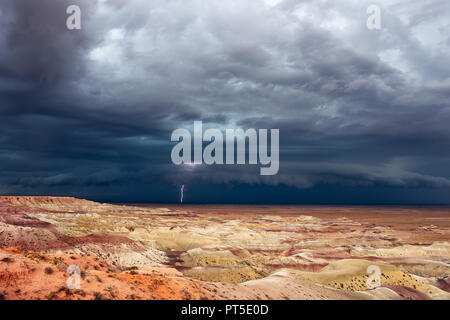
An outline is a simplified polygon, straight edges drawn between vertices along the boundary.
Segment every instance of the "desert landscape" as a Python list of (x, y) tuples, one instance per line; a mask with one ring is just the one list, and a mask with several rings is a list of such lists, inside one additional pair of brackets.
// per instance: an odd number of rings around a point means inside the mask
[[(5, 197), (0, 197), (0, 299), (248, 299), (252, 300), (289, 299), (450, 299), (450, 209), (446, 207), (361, 207), (291, 206), (129, 205), (105, 204), (69, 197)], [(376, 266), (380, 269), (379, 286), (368, 287), (368, 266)], [(68, 279), (72, 277), (74, 265), (79, 271), (79, 286), (69, 288)]]

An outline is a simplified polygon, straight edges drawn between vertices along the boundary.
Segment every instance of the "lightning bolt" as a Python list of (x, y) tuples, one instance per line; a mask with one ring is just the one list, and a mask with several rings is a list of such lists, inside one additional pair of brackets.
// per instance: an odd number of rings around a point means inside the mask
[(181, 198), (180, 199), (180, 203), (183, 203), (184, 191), (184, 185), (181, 186), (180, 194)]

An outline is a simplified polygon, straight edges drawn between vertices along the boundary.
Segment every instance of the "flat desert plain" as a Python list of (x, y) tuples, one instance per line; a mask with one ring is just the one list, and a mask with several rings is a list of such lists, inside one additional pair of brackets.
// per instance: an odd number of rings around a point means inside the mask
[(273, 299), (450, 299), (450, 207), (436, 207), (248, 206), (105, 204), (69, 197), (0, 196), (0, 299)]

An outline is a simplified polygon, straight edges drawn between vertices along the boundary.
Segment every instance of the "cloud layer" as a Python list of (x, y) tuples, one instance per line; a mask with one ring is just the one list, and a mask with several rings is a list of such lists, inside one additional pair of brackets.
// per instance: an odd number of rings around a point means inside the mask
[[(251, 185), (242, 189), (253, 199), (261, 188), (294, 188), (292, 202), (302, 190), (327, 187), (358, 188), (361, 196), (378, 188), (400, 188), (418, 202), (447, 202), (450, 189), (450, 25), (448, 18), (450, 3), (444, 0), (429, 1), (425, 4), (397, 0), (383, 1), (380, 31), (366, 29), (367, 9), (372, 1), (216, 0), (202, 1), (90, 0), (5, 0), (0, 5), (0, 167), (0, 189), (2, 193), (77, 194), (87, 197), (121, 201), (176, 201), (180, 184), (199, 185), (199, 190), (215, 184), (223, 187)], [(201, 120), (209, 126), (221, 128), (280, 128), (280, 173), (273, 177), (260, 177), (256, 166), (174, 167), (170, 161), (170, 133), (179, 126), (191, 129), (194, 120)], [(80, 5), (82, 12), (82, 30), (66, 30), (66, 9), (71, 4)]]

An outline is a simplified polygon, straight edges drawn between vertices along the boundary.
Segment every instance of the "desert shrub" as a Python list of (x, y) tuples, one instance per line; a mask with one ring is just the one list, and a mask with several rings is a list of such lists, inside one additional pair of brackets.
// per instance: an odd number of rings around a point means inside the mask
[(103, 295), (99, 292), (94, 292), (94, 299), (97, 300), (104, 300), (104, 299)]
[(50, 267), (46, 267), (44, 270), (46, 274), (51, 275), (49, 274), (53, 274), (54, 270)]
[(108, 286), (106, 289), (106, 290), (110, 295), (112, 298), (115, 298), (116, 296), (114, 292), (114, 288), (112, 286)]
[(48, 293), (46, 297), (48, 300), (52, 300), (56, 298), (56, 294), (55, 292), (52, 292)]
[(82, 295), (80, 296), (84, 297), (86, 296), (86, 292), (84, 290), (78, 289), (75, 291), (75, 294)]

